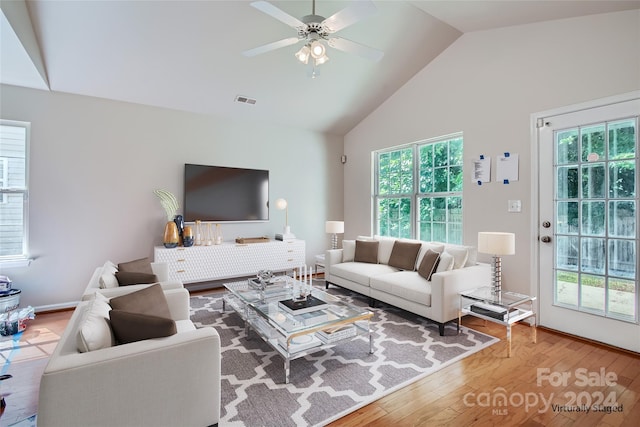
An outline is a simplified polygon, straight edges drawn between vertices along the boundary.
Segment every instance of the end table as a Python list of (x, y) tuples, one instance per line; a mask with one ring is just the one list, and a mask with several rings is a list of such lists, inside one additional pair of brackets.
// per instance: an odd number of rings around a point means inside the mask
[(508, 357), (512, 356), (511, 341), (511, 328), (513, 324), (531, 317), (533, 317), (532, 331), (532, 342), (536, 344), (536, 315), (534, 305), (536, 297), (512, 292), (502, 291), (498, 293), (493, 293), (491, 287), (483, 287), (465, 291), (460, 293), (459, 325), (463, 315), (469, 315), (503, 325), (507, 328)]

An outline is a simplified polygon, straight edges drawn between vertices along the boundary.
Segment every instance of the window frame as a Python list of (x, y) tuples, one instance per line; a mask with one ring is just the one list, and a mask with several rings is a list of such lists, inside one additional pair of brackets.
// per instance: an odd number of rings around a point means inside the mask
[[(396, 237), (424, 240), (425, 236), (421, 236), (421, 224), (425, 222), (420, 219), (420, 205), (422, 200), (427, 199), (431, 200), (444, 197), (447, 201), (451, 198), (460, 198), (460, 217), (463, 218), (464, 160), (464, 140), (462, 131), (456, 133), (379, 150), (372, 152), (373, 168), (372, 208), (373, 212), (372, 218), (374, 234)], [(421, 148), (431, 144), (434, 148), (437, 143), (447, 142), (447, 155), (450, 160), (450, 142), (460, 139), (460, 163), (456, 165), (460, 167), (461, 178), (459, 191), (421, 192), (420, 185), (420, 171), (421, 163), (420, 152)], [(380, 191), (381, 175), (381, 157), (386, 154), (400, 151), (411, 149), (412, 157), (412, 187), (410, 192), (387, 193)], [(397, 233), (381, 232), (380, 203), (384, 200), (395, 200), (408, 200), (410, 204), (409, 233), (403, 232), (402, 223), (407, 223), (399, 219), (395, 229)], [(444, 242), (462, 244), (463, 238), (463, 219), (459, 224), (459, 241), (450, 241), (450, 226), (455, 223), (449, 220), (449, 209), (445, 209), (446, 217), (444, 222), (446, 231)], [(432, 231), (425, 241), (432, 241), (433, 232)], [(446, 166), (439, 166), (436, 168), (452, 168), (451, 163)], [(449, 191), (451, 182), (448, 178), (447, 183)], [(437, 166), (431, 165), (432, 172)]]
[[(32, 260), (29, 257), (29, 182), (30, 146), (31, 124), (28, 122), (0, 119), (0, 126), (17, 127), (24, 129), (24, 187), (4, 187), (6, 180), (0, 186), (0, 197), (4, 203), (7, 195), (23, 194), (22, 222), (22, 249), (20, 254), (4, 255), (0, 255), (0, 264), (3, 268), (28, 266)], [(9, 170), (4, 170), (7, 175)], [(6, 160), (6, 156), (0, 156)]]

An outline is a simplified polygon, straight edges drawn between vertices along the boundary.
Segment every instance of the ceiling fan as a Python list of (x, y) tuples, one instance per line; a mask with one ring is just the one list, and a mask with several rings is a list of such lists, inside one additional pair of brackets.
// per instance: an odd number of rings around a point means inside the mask
[(312, 1), (312, 14), (299, 19), (292, 16), (266, 1), (252, 1), (251, 6), (292, 27), (297, 31), (297, 36), (284, 39), (241, 52), (245, 56), (250, 57), (302, 42), (306, 43), (295, 55), (300, 62), (307, 64), (311, 60), (314, 67), (322, 64), (329, 60), (324, 42), (330, 47), (378, 62), (384, 56), (383, 52), (341, 37), (334, 36), (335, 33), (375, 13), (377, 9), (371, 0), (358, 1), (327, 18), (315, 14), (315, 0)]

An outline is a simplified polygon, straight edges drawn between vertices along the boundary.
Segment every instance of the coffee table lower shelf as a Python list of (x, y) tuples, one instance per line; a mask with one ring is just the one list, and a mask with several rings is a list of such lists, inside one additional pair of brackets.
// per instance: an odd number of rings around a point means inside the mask
[[(355, 339), (359, 336), (366, 334), (369, 342), (369, 354), (373, 354), (373, 338), (369, 320), (374, 314), (370, 313), (341, 324), (344, 326), (351, 324), (356, 328), (356, 334), (348, 337), (325, 343), (321, 339), (317, 337), (316, 333), (326, 329), (333, 329), (340, 325), (332, 325), (328, 327), (325, 325), (292, 334), (286, 337), (281, 334), (275, 328), (270, 330), (266, 325), (255, 323), (251, 321), (247, 322), (251, 329), (272, 348), (281, 355), (284, 360), (285, 380), (285, 384), (289, 384), (290, 372), (290, 363), (291, 361), (305, 356)], [(309, 346), (305, 348), (306, 340), (304, 340), (304, 344), (296, 344), (295, 339), (307, 337), (312, 340)], [(286, 342), (287, 349), (282, 345)], [(246, 337), (250, 340), (250, 334)]]
[[(353, 340), (362, 335), (368, 336), (369, 346), (369, 354), (373, 354), (373, 340), (370, 320), (373, 316), (372, 312), (348, 304), (322, 291), (314, 289), (313, 295), (328, 302), (329, 307), (324, 310), (335, 314), (335, 318), (306, 326), (298, 322), (293, 329), (283, 327), (282, 323), (278, 324), (278, 317), (273, 318), (278, 309), (273, 304), (284, 298), (277, 296), (270, 298), (257, 297), (251, 292), (243, 292), (247, 289), (243, 282), (224, 284), (228, 291), (223, 298), (223, 311), (230, 307), (244, 320), (246, 337), (250, 340), (251, 330), (284, 358), (285, 383), (289, 383), (291, 361), (324, 349), (330, 348), (342, 343)], [(338, 331), (352, 326), (354, 330), (354, 334), (336, 335), (333, 340), (325, 342), (318, 336), (325, 331)], [(291, 318), (283, 315), (282, 320), (291, 321)]]

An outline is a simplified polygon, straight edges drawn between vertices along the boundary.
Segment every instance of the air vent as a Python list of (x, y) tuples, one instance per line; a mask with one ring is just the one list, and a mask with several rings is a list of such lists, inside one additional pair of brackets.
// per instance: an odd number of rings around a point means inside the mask
[(240, 103), (244, 103), (248, 104), (253, 105), (256, 103), (256, 100), (254, 99), (238, 95), (240, 96), (236, 96), (235, 101)]

